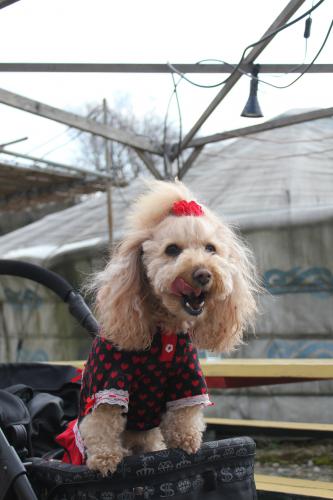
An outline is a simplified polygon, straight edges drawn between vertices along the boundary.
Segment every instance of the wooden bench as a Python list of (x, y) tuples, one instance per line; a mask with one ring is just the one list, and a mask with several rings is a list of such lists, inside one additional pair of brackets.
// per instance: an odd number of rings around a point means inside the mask
[[(232, 388), (249, 387), (265, 385), (290, 383), (333, 379), (333, 359), (224, 359), (220, 361), (205, 361), (201, 363), (206, 379), (209, 388)], [(333, 424), (290, 422), (238, 419), (227, 419), (207, 417), (206, 422), (212, 428), (226, 430), (228, 435), (236, 434), (280, 435), (285, 434), (293, 436), (326, 437), (333, 437)], [(256, 479), (256, 485), (258, 492), (259, 500), (282, 500), (282, 498), (293, 498), (333, 499), (333, 482), (312, 481), (295, 478), (288, 478), (280, 476), (270, 476), (257, 474)]]
[[(257, 386), (333, 379), (333, 359), (224, 359), (216, 361), (202, 361), (201, 364), (209, 389), (222, 388), (226, 389)], [(333, 425), (331, 424), (277, 421), (215, 418), (206, 418), (206, 422), (213, 428), (223, 428), (240, 432), (241, 429), (246, 429), (252, 434), (259, 432), (274, 435), (285, 434), (289, 431), (293, 435), (304, 435), (333, 437)]]

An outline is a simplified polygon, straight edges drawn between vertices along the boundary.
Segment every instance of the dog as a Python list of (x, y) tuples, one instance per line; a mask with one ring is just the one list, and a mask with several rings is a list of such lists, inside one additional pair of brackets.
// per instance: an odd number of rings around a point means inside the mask
[(133, 205), (127, 220), (126, 236), (116, 249), (105, 269), (93, 280), (96, 291), (96, 313), (101, 326), (101, 333), (94, 341), (83, 375), (79, 418), (73, 427), (76, 447), (90, 469), (97, 470), (104, 476), (115, 471), (122, 458), (130, 453), (149, 452), (169, 448), (179, 448), (190, 454), (195, 453), (200, 448), (205, 427), (201, 408), (210, 404), (207, 388), (199, 363), (197, 349), (205, 349), (218, 352), (229, 352), (242, 341), (243, 332), (253, 322), (256, 311), (257, 280), (252, 254), (235, 232), (208, 209), (194, 201), (192, 193), (180, 182), (153, 181), (145, 193)]

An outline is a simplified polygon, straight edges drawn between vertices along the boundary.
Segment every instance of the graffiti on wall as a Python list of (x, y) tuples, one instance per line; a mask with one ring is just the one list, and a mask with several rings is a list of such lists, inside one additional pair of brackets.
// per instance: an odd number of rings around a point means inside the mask
[(16, 362), (42, 362), (49, 361), (49, 356), (47, 352), (43, 349), (41, 348), (33, 350), (31, 350), (27, 348), (21, 348), (18, 353), (17, 356)]
[(322, 358), (333, 358), (333, 342), (324, 340), (320, 341), (316, 340), (279, 340), (273, 340), (267, 350), (266, 356), (269, 358), (311, 358), (315, 359)]
[(279, 269), (272, 269), (268, 270), (264, 273), (263, 280), (265, 288), (273, 295), (277, 295), (295, 293), (310, 293), (319, 294), (322, 296), (333, 295), (333, 274), (328, 268), (320, 267), (312, 267), (307, 269), (303, 269), (300, 267), (295, 267), (286, 272)]
[(42, 305), (43, 301), (42, 297), (34, 290), (29, 288), (25, 288), (17, 291), (5, 286), (4, 291), (6, 301), (14, 307), (18, 307), (20, 308), (25, 306), (31, 309), (35, 309), (40, 307)]

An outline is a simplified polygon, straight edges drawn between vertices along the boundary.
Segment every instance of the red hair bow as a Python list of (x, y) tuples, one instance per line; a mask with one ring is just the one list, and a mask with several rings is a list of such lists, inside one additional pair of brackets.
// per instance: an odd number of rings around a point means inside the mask
[(194, 201), (179, 200), (181, 201), (174, 202), (171, 212), (173, 215), (180, 216), (184, 216), (182, 215), (189, 216), (191, 215), (196, 216), (203, 216), (204, 212), (201, 206)]

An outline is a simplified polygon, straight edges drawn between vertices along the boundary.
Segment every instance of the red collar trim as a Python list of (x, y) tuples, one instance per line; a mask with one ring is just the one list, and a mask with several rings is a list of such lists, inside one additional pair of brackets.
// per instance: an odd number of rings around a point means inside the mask
[(162, 347), (161, 352), (159, 359), (161, 361), (167, 362), (172, 360), (175, 354), (177, 344), (178, 336), (173, 332), (164, 332), (161, 336), (162, 343)]

